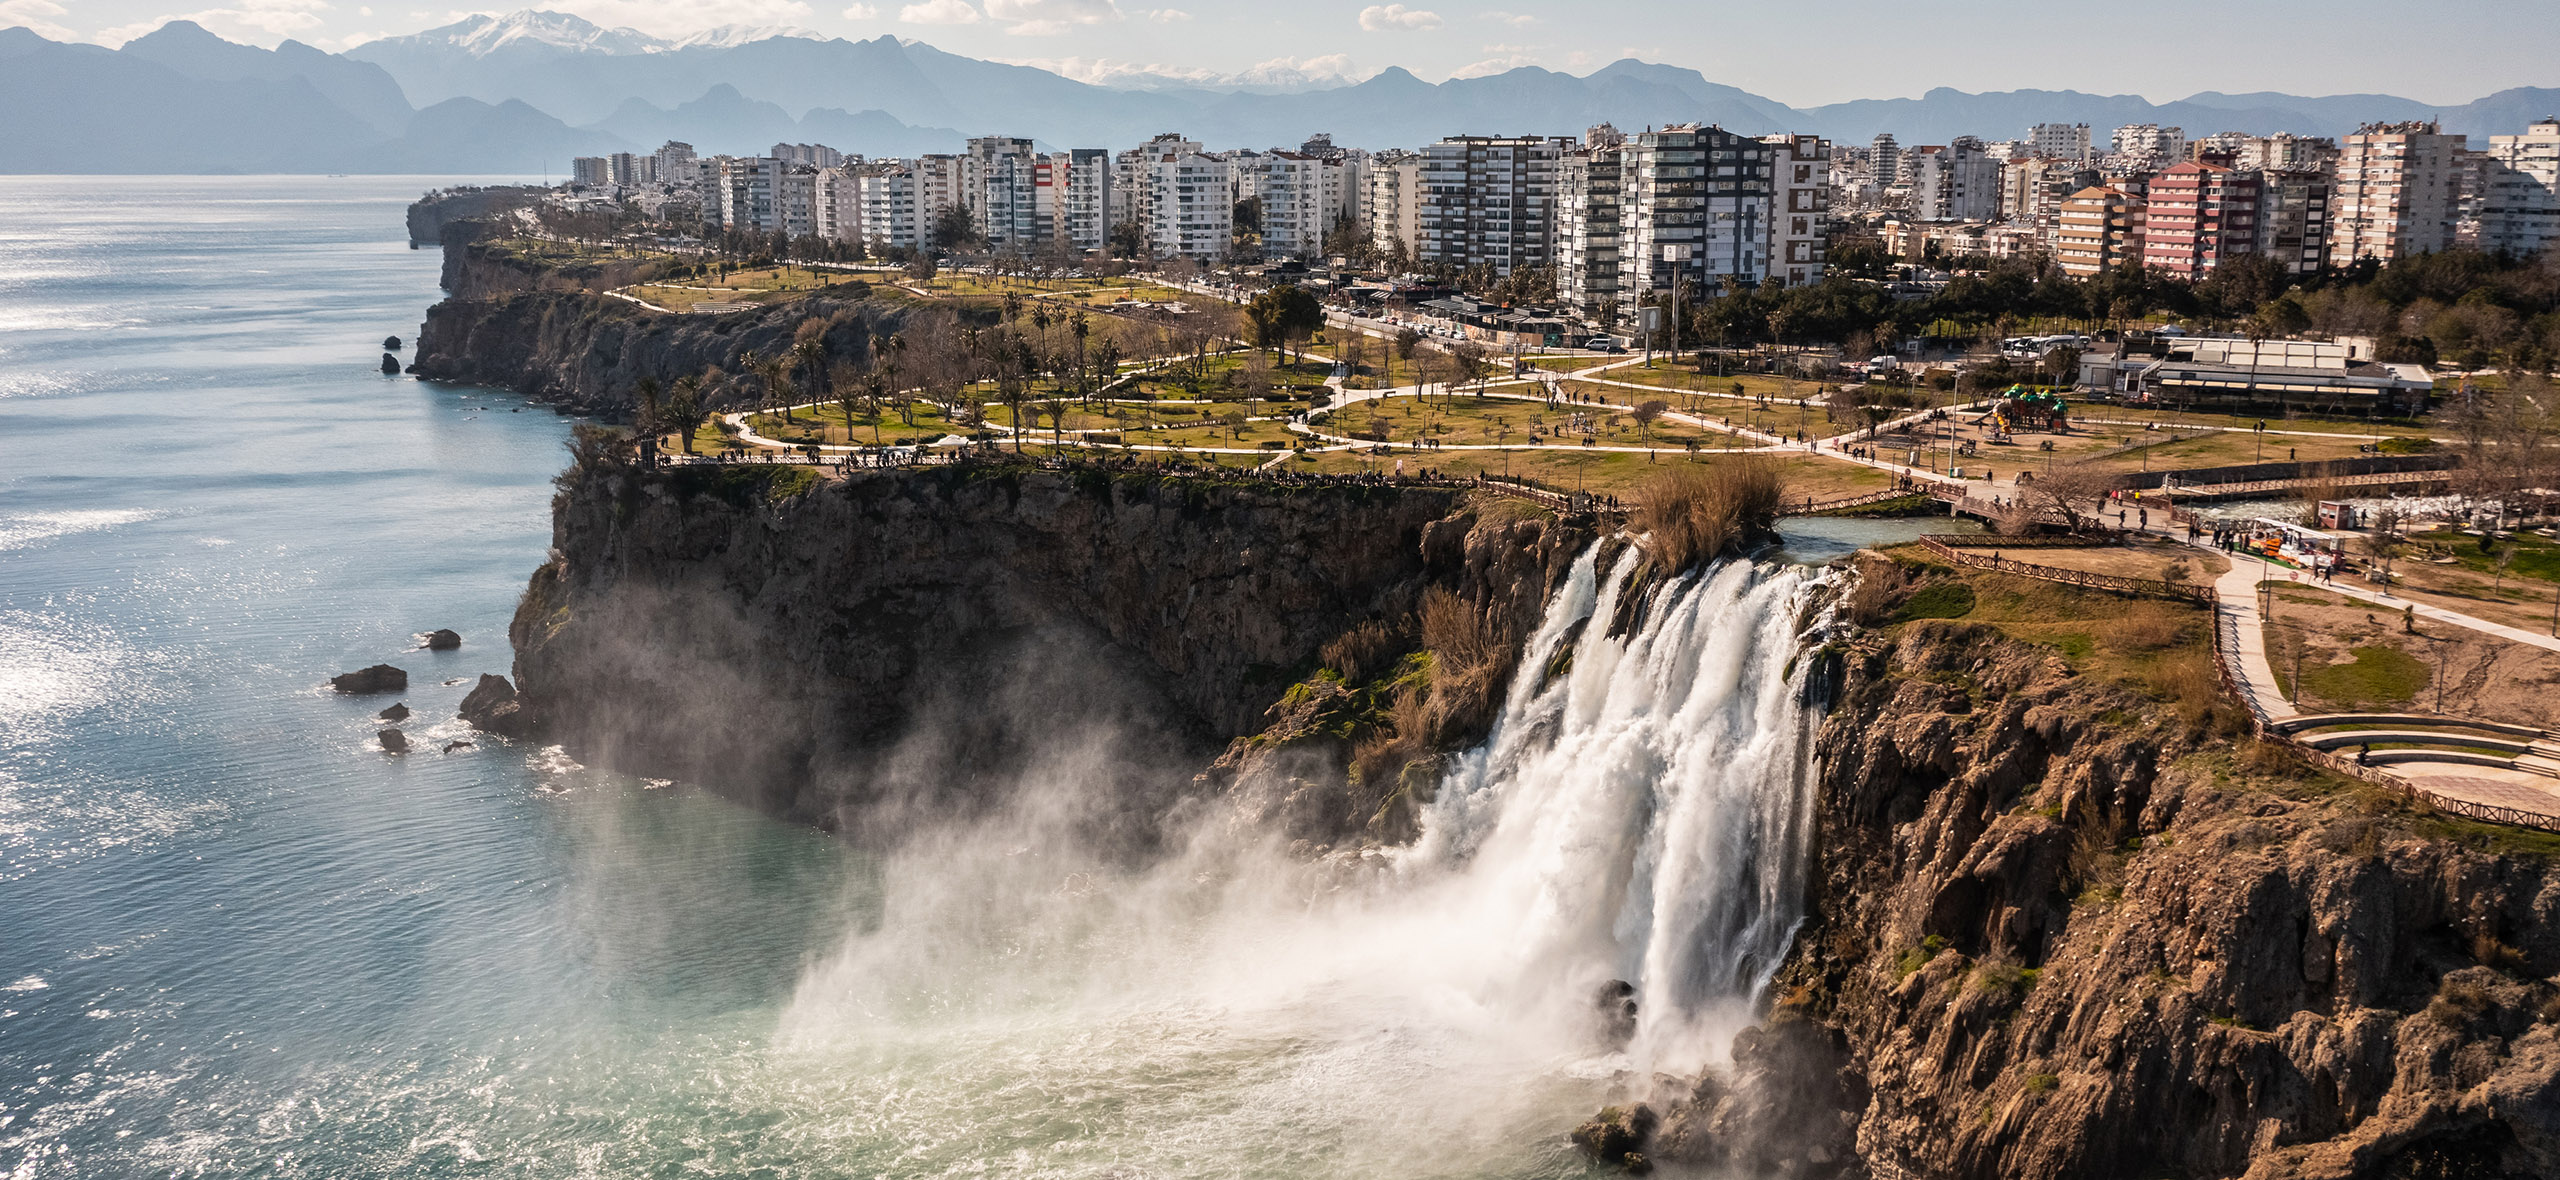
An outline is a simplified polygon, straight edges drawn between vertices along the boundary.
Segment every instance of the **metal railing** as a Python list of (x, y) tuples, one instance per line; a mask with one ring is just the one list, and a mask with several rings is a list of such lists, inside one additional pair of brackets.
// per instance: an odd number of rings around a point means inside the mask
[(2155, 579), (2132, 578), (2030, 563), (1962, 551), (1932, 536), (1923, 535), (1919, 542), (1934, 555), (1959, 565), (2114, 592), (2210, 603), (2216, 601), (2215, 591), (2209, 586)]

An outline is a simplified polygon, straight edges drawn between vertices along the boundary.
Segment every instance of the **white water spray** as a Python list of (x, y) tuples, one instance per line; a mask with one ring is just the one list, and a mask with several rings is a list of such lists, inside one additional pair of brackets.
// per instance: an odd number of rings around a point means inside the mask
[[(1140, 874), (1112, 868), (1055, 837), (1040, 801), (1106, 789), (1108, 757), (1062, 758), (1016, 813), (995, 824), (928, 835), (884, 863), (880, 920), (807, 975), (780, 1032), (789, 1057), (865, 1074), (854, 1086), (1021, 1145), (1039, 1141), (1049, 1113), (1002, 1104), (1068, 1087), (1107, 1105), (1075, 1152), (1168, 1151), (1165, 1120), (1181, 1121), (1185, 1162), (1233, 1175), (1529, 1174), (1616, 1076), (1691, 1072), (1721, 1057), (1785, 954), (1802, 915), (1815, 710), (1802, 704), (1799, 620), (1822, 575), (1804, 568), (1737, 562), (1640, 588), (1632, 553), (1602, 573), (1593, 552), (1580, 558), (1531, 640), (1491, 736), (1448, 774), (1411, 848), (1308, 866), (1263, 837), (1204, 822), (1181, 854)], [(1595, 1041), (1595, 996), (1611, 979), (1635, 986), (1639, 1024), (1622, 1054)], [(1327, 1146), (1280, 1161), (1264, 1154), (1273, 1141), (1303, 1148), (1311, 1131)], [(1606, 634), (1622, 612), (1637, 620), (1623, 635)]]

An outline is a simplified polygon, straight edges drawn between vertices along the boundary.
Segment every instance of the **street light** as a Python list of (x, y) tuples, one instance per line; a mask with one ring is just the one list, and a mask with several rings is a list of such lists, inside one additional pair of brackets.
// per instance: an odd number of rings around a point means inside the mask
[(1670, 350), (1674, 365), (1678, 364), (1680, 352), (1681, 287), (1686, 263), (1693, 249), (1688, 245), (1675, 243), (1661, 246), (1663, 261), (1672, 264), (1670, 289), (1671, 301)]

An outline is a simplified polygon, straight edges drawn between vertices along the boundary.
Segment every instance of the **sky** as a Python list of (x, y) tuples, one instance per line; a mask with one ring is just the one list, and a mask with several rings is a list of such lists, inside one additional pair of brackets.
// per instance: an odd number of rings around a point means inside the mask
[[(1430, 81), (1533, 65), (1582, 75), (1625, 56), (1696, 69), (1711, 79), (1800, 107), (1859, 98), (1912, 97), (1938, 85), (1971, 91), (2041, 88), (2136, 94), (2160, 102), (2207, 90), (2324, 94), (2382, 92), (2448, 106), (2514, 86), (2560, 86), (2560, 4), (2550, 0), (2070, 0), (1797, 0), (1741, 4), (1712, 0), (1502, 0), (1497, 4), (1336, 0), (543, 0), (534, 6), (671, 38), (726, 24), (789, 26), (855, 39), (891, 34), (969, 56), (1038, 65), (1093, 82), (1145, 71), (1212, 81), (1279, 71), (1356, 80), (1399, 65)], [(0, 27), (24, 24), (49, 37), (114, 45), (175, 18), (191, 19), (230, 39), (271, 46), (288, 37), (331, 50), (450, 23), (478, 10), (386, 0), (210, 0), (219, 7), (190, 8), (190, 0), (0, 0)]]

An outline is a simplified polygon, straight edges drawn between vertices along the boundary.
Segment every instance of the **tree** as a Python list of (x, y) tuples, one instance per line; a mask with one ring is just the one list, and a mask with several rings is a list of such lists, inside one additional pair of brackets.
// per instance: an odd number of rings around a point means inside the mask
[(644, 438), (653, 439), (666, 430), (662, 414), (660, 383), (656, 377), (642, 377), (637, 386), (637, 411), (635, 417), (636, 432)]
[(1069, 329), (1074, 342), (1074, 370), (1079, 398), (1088, 396), (1091, 388), (1087, 376), (1088, 371), (1085, 364), (1087, 352), (1087, 338), (1091, 329), (1087, 313), (1080, 309), (1074, 312), (1069, 322)]
[(973, 213), (966, 205), (954, 203), (936, 210), (931, 220), (928, 236), (929, 247), (938, 252), (945, 253), (965, 251), (982, 244), (982, 238)]
[(1230, 409), (1220, 416), (1220, 422), (1230, 432), (1231, 438), (1240, 439), (1248, 421), (1248, 416), (1243, 409)]
[(2018, 493), (2022, 503), (2050, 510), (2061, 516), (2067, 530), (2076, 534), (2095, 521), (2097, 513), (2113, 483), (2110, 475), (2089, 465), (2076, 463), (2060, 465), (2029, 483), (2018, 484)]
[(1668, 403), (1659, 399), (1640, 402), (1633, 409), (1633, 417), (1638, 425), (1640, 440), (1649, 441), (1649, 432), (1652, 424), (1670, 408)]
[(701, 392), (702, 381), (699, 377), (689, 375), (679, 379), (674, 385), (668, 409), (674, 429), (678, 430), (682, 449), (689, 454), (693, 451), (693, 437), (705, 414)]
[(1313, 293), (1295, 284), (1280, 284), (1259, 294), (1245, 306), (1245, 317), (1252, 330), (1255, 347), (1268, 350), (1311, 335), (1323, 327), (1324, 315), (1322, 304)]
[[(1423, 337), (1416, 328), (1406, 327), (1399, 330), (1393, 338), (1393, 349), (1396, 357), (1406, 362), (1409, 368)], [(1393, 386), (1393, 375), (1391, 371), (1388, 375), (1389, 388)]]
[(1146, 240), (1143, 228), (1133, 220), (1113, 224), (1110, 230), (1107, 243), (1108, 252), (1114, 257), (1124, 259), (1137, 259), (1145, 253)]

